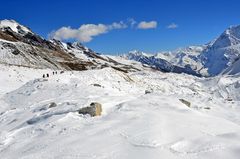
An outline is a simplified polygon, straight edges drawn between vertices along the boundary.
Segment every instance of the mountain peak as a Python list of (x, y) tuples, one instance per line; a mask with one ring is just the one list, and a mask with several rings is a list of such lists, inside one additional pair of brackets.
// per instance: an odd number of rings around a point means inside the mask
[(144, 56), (149, 57), (154, 55), (146, 53), (136, 50), (131, 50), (133, 51), (129, 51), (128, 55), (129, 53), (129, 55), (140, 56)]
[(219, 38), (216, 39), (212, 46), (216, 49), (221, 48), (227, 47), (235, 45), (240, 44), (240, 25), (236, 25), (238, 26), (232, 26), (230, 27), (221, 34)]
[(23, 35), (26, 35), (28, 33), (32, 33), (32, 31), (28, 28), (20, 24), (14, 20), (10, 20), (4, 19), (6, 20), (1, 20), (0, 23), (0, 30), (4, 30), (9, 28), (16, 33)]

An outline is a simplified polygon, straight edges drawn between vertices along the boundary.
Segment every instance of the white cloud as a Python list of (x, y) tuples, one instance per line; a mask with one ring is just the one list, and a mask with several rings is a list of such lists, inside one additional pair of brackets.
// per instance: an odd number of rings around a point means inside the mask
[(118, 23), (115, 22), (110, 25), (108, 25), (108, 29), (110, 30), (115, 29), (124, 29), (128, 27), (129, 26), (122, 21), (121, 21)]
[(157, 22), (155, 21), (145, 22), (147, 21), (143, 21), (139, 23), (137, 27), (139, 29), (152, 29), (157, 28)]
[(57, 30), (50, 33), (49, 36), (51, 39), (64, 40), (73, 39), (77, 40), (81, 42), (90, 42), (93, 38), (93, 37), (109, 32), (110, 30), (117, 29), (124, 29), (128, 27), (125, 23), (121, 21), (122, 22), (117, 23), (115, 22), (110, 25), (100, 24), (85, 24), (81, 25), (78, 29), (74, 29), (70, 27), (63, 27)]
[(125, 21), (115, 22), (109, 25), (103, 24), (84, 24), (82, 25), (78, 28), (71, 28), (70, 26), (66, 27), (62, 27), (55, 31), (52, 31), (49, 35), (49, 39), (66, 40), (73, 39), (82, 42), (90, 42), (93, 38), (102, 34), (108, 33), (109, 31), (117, 29), (124, 29), (129, 27), (133, 28), (144, 29), (152, 29), (157, 27), (157, 22), (155, 21), (151, 21), (149, 22), (143, 21), (137, 24), (137, 20), (136, 22), (133, 18), (130, 18)]
[(174, 29), (178, 28), (178, 25), (174, 23), (172, 23), (166, 27), (169, 29)]

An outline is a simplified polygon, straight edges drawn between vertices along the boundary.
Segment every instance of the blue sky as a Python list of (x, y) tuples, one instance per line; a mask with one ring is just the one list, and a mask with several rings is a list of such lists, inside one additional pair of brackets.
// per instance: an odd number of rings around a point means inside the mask
[[(52, 33), (52, 37), (57, 37), (63, 40), (68, 41), (77, 40), (83, 42), (87, 46), (98, 52), (111, 54), (124, 53), (135, 49), (147, 52), (154, 52), (166, 50), (170, 50), (185, 46), (206, 43), (215, 38), (231, 25), (236, 25), (240, 24), (240, 1), (236, 0), (154, 0), (63, 0), (41, 0), (37, 1), (29, 0), (10, 0), (6, 1), (1, 1), (0, 10), (0, 19), (13, 19), (24, 25), (30, 27), (33, 31), (46, 38)], [(167, 28), (170, 24), (174, 24), (178, 27)], [(130, 25), (134, 18), (135, 24)], [(89, 32), (88, 28), (92, 29)]]

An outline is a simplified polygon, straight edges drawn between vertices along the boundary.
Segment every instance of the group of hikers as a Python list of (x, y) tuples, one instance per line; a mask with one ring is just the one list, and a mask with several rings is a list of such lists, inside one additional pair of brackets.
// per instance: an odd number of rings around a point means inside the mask
[[(49, 76), (49, 73), (46, 73), (45, 75), (44, 73), (42, 77), (45, 78), (49, 78), (50, 74)], [(53, 71), (52, 74), (53, 75), (57, 75), (59, 73), (57, 71)], [(64, 71), (60, 71), (60, 74), (64, 73)]]

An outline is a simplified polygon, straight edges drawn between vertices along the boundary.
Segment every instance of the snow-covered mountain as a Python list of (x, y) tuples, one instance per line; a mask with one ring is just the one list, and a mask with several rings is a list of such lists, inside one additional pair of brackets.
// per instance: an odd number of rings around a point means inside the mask
[[(1, 22), (0, 41), (0, 159), (99, 159), (157, 159), (161, 158), (172, 159), (192, 158), (197, 159), (210, 159), (214, 158), (223, 159), (239, 159), (240, 153), (240, 118), (239, 114), (240, 108), (240, 74), (235, 74), (240, 71), (240, 58), (233, 56), (228, 56), (227, 61), (233, 63), (219, 76), (203, 78), (185, 74), (177, 74), (172, 72), (193, 74), (198, 76), (209, 73), (208, 66), (211, 60), (217, 66), (224, 66), (225, 58), (221, 63), (221, 56), (234, 55), (233, 48), (237, 49), (238, 43), (232, 41), (223, 47), (219, 47), (217, 39), (206, 45), (200, 46), (193, 46), (171, 52), (167, 52), (155, 55), (151, 55), (135, 51), (127, 56), (140, 62), (129, 60), (123, 57), (104, 55), (100, 55), (79, 43), (65, 43), (53, 39), (49, 41), (42, 38), (27, 28), (14, 21), (5, 20)], [(99, 116), (92, 116), (88, 114), (83, 114), (78, 111), (88, 107), (97, 102), (102, 107)], [(218, 60), (214, 62), (214, 52), (220, 56)], [(149, 66), (142, 65), (141, 62)]]
[(77, 42), (71, 43), (65, 43), (60, 41), (54, 40), (47, 40), (34, 33), (28, 28), (20, 24), (13, 20), (2, 20), (0, 23), (0, 64), (5, 64), (9, 65), (22, 66), (34, 68), (45, 68), (67, 70), (83, 70), (97, 68), (112, 67), (126, 72), (128, 71), (139, 70), (131, 65), (122, 64), (116, 61), (107, 56), (102, 56), (96, 53), (90, 49)]
[(222, 72), (222, 74), (234, 75), (239, 73), (240, 71), (240, 60), (238, 57), (235, 62), (229, 67)]
[(1, 20), (0, 23), (0, 30), (3, 31), (8, 30), (10, 29), (16, 33), (17, 33), (24, 36), (25, 35), (31, 33), (29, 34), (33, 34), (33, 32), (28, 28), (20, 24), (13, 20), (9, 20), (5, 19), (6, 20)]
[(185, 73), (202, 76), (214, 76), (219, 74), (233, 65), (240, 55), (240, 26), (232, 26), (225, 31), (216, 39), (205, 45), (199, 46), (192, 46), (185, 48), (178, 49), (174, 51), (170, 52), (162, 52), (155, 55), (149, 55), (143, 54), (139, 52), (131, 52), (127, 55), (129, 59), (138, 61), (168, 72)]
[(136, 51), (132, 51), (128, 53), (127, 57), (128, 59), (138, 61), (144, 64), (146, 64), (152, 67), (153, 68), (160, 70), (164, 72), (184, 73), (185, 73), (193, 75), (200, 76), (202, 75), (200, 73), (196, 71), (197, 67), (201, 67), (202, 66), (198, 66), (197, 61), (194, 61), (198, 59), (193, 55), (189, 56), (188, 55), (184, 50), (179, 50), (179, 51), (168, 53), (170, 52), (161, 53), (154, 55), (148, 55), (145, 53), (140, 52)]

